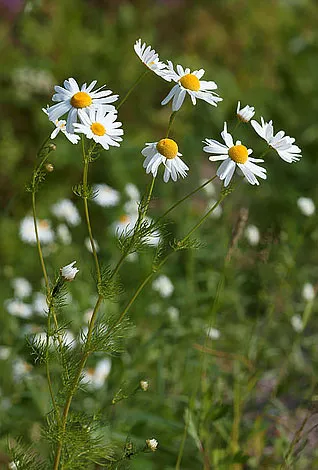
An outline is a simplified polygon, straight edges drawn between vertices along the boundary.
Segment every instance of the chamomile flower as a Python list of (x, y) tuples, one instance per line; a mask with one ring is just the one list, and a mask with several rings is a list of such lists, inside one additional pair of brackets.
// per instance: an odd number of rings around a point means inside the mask
[(73, 266), (76, 264), (76, 261), (74, 261), (68, 265), (65, 266), (60, 269), (60, 274), (62, 278), (66, 281), (73, 281), (76, 275), (79, 271), (80, 270)]
[(177, 180), (179, 175), (183, 178), (187, 176), (188, 167), (179, 157), (183, 155), (178, 150), (178, 145), (173, 139), (165, 138), (157, 142), (151, 143), (146, 143), (146, 147), (140, 152), (146, 157), (143, 164), (147, 174), (151, 172), (155, 178), (156, 177), (159, 166), (162, 162), (165, 167), (164, 176), (164, 182), (168, 182), (171, 176), (173, 182)]
[(106, 184), (97, 184), (93, 186), (94, 194), (95, 194), (94, 199), (93, 199), (95, 203), (103, 207), (113, 207), (119, 204), (120, 196), (119, 192), (112, 188)]
[[(93, 250), (91, 241), (89, 237), (86, 237), (84, 241), (84, 244), (87, 249), (90, 253), (93, 253)], [(96, 252), (99, 252), (99, 246), (98, 242), (94, 239), (93, 238), (94, 247)]]
[(14, 291), (14, 292), (15, 297), (22, 299), (29, 296), (32, 292), (32, 287), (30, 283), (27, 279), (23, 278), (15, 278), (12, 280), (12, 284)]
[(240, 109), (240, 101), (239, 101), (237, 106), (237, 110), (236, 113), (239, 120), (245, 123), (249, 122), (254, 115), (255, 113), (255, 108), (248, 105), (247, 104), (244, 108)]
[(95, 368), (89, 368), (84, 371), (83, 378), (83, 382), (89, 386), (94, 389), (98, 389), (102, 388), (106, 380), (110, 373), (112, 364), (110, 358), (106, 358), (101, 360), (97, 363)]
[(232, 137), (227, 131), (227, 125), (225, 121), (223, 131), (220, 133), (225, 143), (225, 145), (209, 138), (202, 142), (206, 144), (203, 149), (205, 152), (215, 154), (209, 157), (209, 161), (223, 161), (217, 171), (217, 175), (222, 181), (223, 179), (225, 188), (230, 183), (236, 167), (237, 165), (249, 183), (253, 185), (260, 185), (256, 177), (266, 179), (266, 169), (255, 164), (265, 161), (261, 159), (256, 159), (248, 156), (253, 152), (242, 144), (241, 141), (236, 141), (235, 146)]
[(115, 111), (115, 107), (109, 103), (115, 102), (118, 98), (118, 95), (113, 95), (111, 90), (102, 90), (106, 85), (94, 91), (92, 91), (97, 82), (96, 80), (92, 81), (89, 86), (85, 82), (80, 89), (78, 84), (74, 78), (70, 78), (64, 81), (64, 88), (60, 86), (54, 86), (56, 93), (53, 95), (52, 100), (58, 102), (58, 103), (48, 108), (49, 119), (54, 122), (68, 112), (68, 115), (66, 125), (66, 131), (70, 133), (74, 133), (73, 125), (78, 119), (80, 110), (87, 112), (92, 109), (96, 109), (102, 107), (106, 112)]
[(103, 146), (104, 149), (108, 150), (110, 146), (115, 146), (119, 147), (122, 140), (121, 135), (123, 135), (123, 130), (121, 129), (122, 123), (117, 121), (117, 112), (109, 112), (101, 107), (97, 109), (90, 109), (87, 115), (83, 110), (79, 112), (82, 123), (75, 123), (74, 126), (76, 132), (85, 134), (88, 139), (92, 139), (97, 143)]
[(81, 220), (79, 213), (75, 205), (71, 200), (67, 199), (61, 199), (51, 207), (51, 211), (57, 218), (62, 219), (63, 219), (71, 225), (75, 226), (79, 224)]
[(134, 49), (136, 53), (140, 59), (148, 68), (159, 76), (163, 78), (168, 81), (171, 81), (171, 75), (167, 75), (166, 68), (167, 70), (167, 65), (160, 61), (158, 54), (149, 44), (148, 47), (146, 43), (142, 43), (141, 39), (138, 39), (134, 45)]
[[(20, 236), (23, 241), (30, 244), (36, 244), (36, 236), (34, 226), (33, 217), (28, 216), (21, 220), (20, 227)], [(43, 244), (47, 244), (53, 242), (55, 236), (50, 224), (49, 220), (42, 219), (44, 220), (37, 220), (38, 235), (40, 240)]]
[[(55, 137), (59, 134), (60, 130), (72, 144), (77, 144), (80, 139), (80, 136), (70, 133), (66, 131), (66, 121), (57, 119), (56, 120), (52, 122), (55, 124), (55, 128), (51, 134), (50, 137), (51, 140), (55, 139)], [(46, 108), (42, 108), (42, 110), (48, 117), (48, 111)]]
[(261, 116), (261, 124), (254, 120), (250, 121), (252, 126), (258, 135), (264, 139), (268, 144), (268, 145), (276, 151), (280, 157), (280, 158), (289, 163), (299, 161), (302, 156), (301, 154), (301, 150), (298, 146), (294, 144), (295, 139), (286, 135), (284, 131), (281, 130), (274, 135), (274, 131), (272, 121), (266, 122), (264, 120)]
[(29, 318), (32, 314), (32, 309), (30, 305), (23, 302), (22, 300), (18, 299), (8, 299), (5, 303), (6, 311), (7, 309), (8, 313), (14, 316), (22, 318)]
[(152, 288), (159, 293), (161, 297), (166, 298), (171, 296), (174, 290), (174, 286), (171, 281), (168, 277), (164, 275), (161, 275), (157, 277), (157, 278), (152, 284)]
[(191, 73), (189, 68), (184, 69), (181, 65), (177, 65), (175, 70), (172, 62), (168, 60), (167, 74), (176, 84), (171, 90), (165, 99), (160, 103), (163, 105), (167, 104), (172, 99), (172, 111), (174, 112), (180, 109), (187, 93), (188, 93), (192, 101), (193, 105), (195, 105), (197, 99), (201, 99), (214, 106), (222, 100), (213, 90), (217, 89), (217, 84), (213, 81), (205, 81), (201, 79), (205, 72), (204, 69), (196, 70)]
[(300, 210), (304, 215), (308, 216), (312, 216), (315, 212), (315, 205), (312, 199), (310, 198), (305, 197), (301, 197), (297, 199), (297, 204)]

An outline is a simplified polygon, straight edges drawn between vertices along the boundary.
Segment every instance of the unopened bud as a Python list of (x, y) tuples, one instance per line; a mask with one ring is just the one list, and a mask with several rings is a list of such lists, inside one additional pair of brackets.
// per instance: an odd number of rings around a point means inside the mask
[(50, 143), (48, 147), (49, 147), (50, 151), (55, 151), (56, 149), (56, 145), (54, 143)]
[(146, 380), (141, 380), (140, 383), (140, 387), (142, 391), (147, 391), (149, 387), (149, 382)]
[(158, 441), (155, 439), (154, 438), (146, 440), (146, 444), (149, 449), (154, 452), (157, 450), (158, 445)]
[(46, 163), (45, 168), (48, 173), (52, 172), (54, 171), (54, 167), (53, 164), (49, 163)]

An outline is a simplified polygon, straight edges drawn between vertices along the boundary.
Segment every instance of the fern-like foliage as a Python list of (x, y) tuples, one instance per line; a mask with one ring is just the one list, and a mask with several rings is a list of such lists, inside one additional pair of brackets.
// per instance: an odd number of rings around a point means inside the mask
[(124, 291), (123, 285), (121, 283), (119, 278), (109, 266), (101, 268), (101, 279), (98, 283), (98, 293), (105, 299), (113, 301), (118, 301), (119, 297)]
[(91, 199), (95, 198), (97, 193), (93, 189), (89, 184), (86, 184), (85, 186), (81, 183), (74, 185), (72, 188), (73, 193), (77, 196), (82, 198)]
[(45, 470), (48, 468), (45, 464), (40, 458), (36, 451), (33, 447), (23, 444), (21, 440), (17, 440), (14, 444), (9, 444), (9, 454), (11, 457), (11, 468), (15, 468), (18, 470)]

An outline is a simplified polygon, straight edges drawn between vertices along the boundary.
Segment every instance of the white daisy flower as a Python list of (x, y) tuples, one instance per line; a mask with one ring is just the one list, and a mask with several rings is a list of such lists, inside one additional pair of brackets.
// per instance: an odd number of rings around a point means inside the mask
[[(56, 119), (55, 121), (50, 121), (55, 124), (55, 128), (51, 134), (50, 137), (51, 140), (55, 139), (59, 132), (61, 131), (71, 143), (76, 144), (77, 144), (80, 139), (80, 136), (70, 133), (66, 131), (66, 121), (64, 120), (60, 120)], [(42, 108), (42, 110), (48, 117), (48, 111), (46, 108)]]
[(140, 193), (136, 185), (132, 184), (133, 183), (128, 183), (127, 185), (126, 183), (125, 189), (124, 189), (127, 196), (134, 201), (139, 201), (140, 199)]
[(203, 149), (205, 152), (214, 154), (216, 155), (208, 157), (210, 161), (216, 161), (223, 160), (217, 171), (217, 175), (222, 181), (223, 179), (225, 188), (230, 183), (236, 167), (237, 165), (249, 183), (253, 185), (260, 185), (256, 177), (266, 179), (266, 169), (255, 164), (263, 162), (265, 160), (248, 157), (252, 152), (252, 150), (247, 148), (238, 141), (234, 144), (232, 136), (227, 131), (227, 125), (225, 121), (223, 131), (220, 133), (225, 143), (225, 145), (215, 140), (209, 139), (203, 141), (206, 145)]
[(183, 155), (178, 150), (178, 144), (173, 140), (165, 137), (158, 142), (150, 143), (146, 143), (146, 147), (140, 152), (146, 157), (143, 164), (147, 174), (151, 172), (155, 178), (156, 177), (159, 166), (162, 162), (165, 167), (164, 176), (164, 182), (168, 182), (171, 176), (173, 182), (177, 180), (179, 175), (183, 178), (187, 176), (188, 167), (179, 157)]
[(96, 80), (92, 81), (88, 87), (85, 82), (80, 88), (74, 78), (70, 78), (64, 81), (64, 88), (60, 86), (54, 86), (56, 93), (53, 95), (52, 100), (58, 102), (58, 103), (48, 108), (49, 119), (54, 122), (68, 112), (68, 115), (66, 125), (66, 131), (73, 134), (73, 124), (77, 122), (79, 111), (84, 110), (87, 112), (92, 109), (96, 109), (102, 106), (104, 110), (108, 112), (115, 111), (115, 107), (109, 103), (115, 102), (118, 98), (118, 95), (113, 95), (111, 90), (101, 90), (107, 85), (105, 85), (94, 91), (92, 91), (97, 82)]
[(296, 331), (298, 333), (302, 331), (303, 331), (304, 327), (303, 321), (301, 317), (302, 316), (297, 315), (293, 315), (291, 318), (291, 324), (295, 332)]
[(304, 299), (305, 300), (309, 302), (315, 299), (315, 291), (314, 286), (310, 283), (305, 283), (302, 290), (302, 295)]
[[(23, 241), (30, 244), (36, 244), (36, 238), (34, 226), (33, 217), (28, 216), (21, 220), (20, 227), (20, 236)], [(44, 220), (37, 220), (37, 225), (39, 238), (42, 244), (47, 244), (53, 242), (55, 236), (50, 224), (49, 220), (42, 219)]]
[(103, 207), (113, 207), (119, 204), (120, 196), (119, 192), (112, 188), (106, 184), (97, 184), (93, 186), (93, 190), (95, 195), (93, 199), (95, 203)]
[(240, 109), (240, 101), (238, 101), (237, 109), (236, 113), (239, 120), (245, 123), (249, 122), (254, 115), (255, 113), (255, 108), (247, 105), (244, 108)]
[(72, 241), (72, 238), (71, 233), (67, 225), (63, 224), (59, 224), (57, 227), (56, 232), (57, 230), (57, 235), (61, 242), (66, 245), (70, 245)]
[(248, 225), (245, 230), (245, 235), (250, 245), (255, 246), (259, 243), (260, 239), (260, 234), (258, 228), (254, 225)]
[(168, 60), (168, 65), (167, 70), (168, 70), (172, 80), (177, 83), (171, 90), (165, 99), (160, 103), (163, 105), (167, 104), (172, 99), (172, 111), (174, 112), (180, 109), (187, 93), (190, 95), (193, 105), (195, 105), (197, 99), (201, 99), (212, 105), (217, 106), (217, 103), (223, 100), (212, 90), (218, 89), (216, 83), (212, 81), (206, 81), (200, 80), (205, 73), (204, 69), (196, 70), (191, 73), (190, 68), (183, 69), (182, 65), (177, 65), (176, 68), (177, 72), (176, 73), (172, 62)]
[(312, 199), (310, 198), (305, 197), (301, 197), (297, 199), (297, 204), (300, 210), (304, 215), (308, 216), (312, 216), (315, 212), (315, 205)]
[(171, 281), (168, 277), (164, 275), (161, 275), (157, 277), (157, 278), (152, 284), (152, 288), (156, 291), (164, 298), (170, 297), (174, 291), (174, 287)]
[(149, 449), (154, 452), (157, 450), (158, 445), (158, 441), (156, 439), (152, 438), (153, 439), (148, 439), (146, 440), (146, 444)]
[(29, 318), (32, 314), (32, 309), (30, 305), (29, 304), (25, 304), (22, 300), (16, 299), (8, 299), (5, 303), (6, 310), (7, 310), (9, 314), (22, 318)]
[(97, 363), (95, 368), (91, 368), (84, 370), (83, 377), (83, 382), (95, 389), (99, 389), (102, 388), (111, 370), (111, 366), (112, 364), (110, 358), (106, 358), (101, 360)]
[(125, 233), (133, 229), (138, 217), (138, 211), (133, 212), (135, 213), (121, 215), (118, 220), (113, 223), (111, 227), (114, 234), (119, 237)]
[(46, 296), (42, 293), (40, 292), (36, 292), (34, 296), (32, 307), (34, 312), (41, 315), (46, 315), (48, 308), (46, 300)]
[(294, 145), (295, 139), (285, 135), (285, 132), (281, 130), (274, 135), (274, 131), (272, 121), (266, 122), (264, 120), (261, 116), (261, 124), (254, 120), (251, 121), (251, 124), (257, 134), (265, 140), (271, 148), (273, 148), (283, 160), (289, 163), (299, 161), (302, 156), (301, 153), (301, 149), (296, 145)]
[(80, 270), (73, 266), (76, 264), (76, 261), (74, 261), (68, 265), (65, 266), (60, 269), (60, 272), (61, 278), (62, 276), (65, 281), (73, 281), (76, 275), (79, 271)]
[(108, 112), (103, 107), (96, 109), (90, 109), (88, 114), (82, 111), (79, 112), (82, 123), (75, 123), (74, 126), (76, 132), (85, 134), (88, 139), (93, 139), (95, 142), (100, 144), (104, 149), (108, 150), (110, 146), (115, 146), (119, 147), (122, 140), (120, 136), (124, 133), (122, 129), (118, 129), (122, 126), (122, 123), (117, 121), (117, 112)]
[(167, 75), (167, 65), (159, 60), (159, 57), (155, 50), (150, 47), (152, 46), (145, 44), (147, 43), (142, 43), (141, 39), (138, 39), (134, 45), (134, 49), (136, 53), (140, 59), (148, 68), (159, 76), (170, 82), (172, 78), (170, 74)]
[[(84, 244), (85, 246), (90, 253), (93, 253), (93, 251), (90, 239), (88, 236), (86, 239), (85, 237)], [(94, 238), (93, 241), (96, 253), (97, 252), (99, 252), (99, 245), (98, 243)]]
[(206, 331), (206, 335), (212, 340), (215, 340), (220, 338), (221, 334), (219, 330), (213, 327), (208, 327)]
[(79, 224), (81, 220), (79, 213), (76, 207), (72, 201), (68, 199), (63, 199), (55, 203), (51, 208), (52, 213), (57, 217), (57, 218), (66, 220), (69, 224), (75, 226)]
[(0, 360), (6, 361), (4, 360), (6, 360), (10, 357), (11, 353), (11, 349), (8, 347), (4, 346), (0, 346)]
[(29, 281), (24, 278), (16, 278), (12, 280), (12, 287), (13, 285), (14, 293), (15, 297), (17, 297), (21, 299), (25, 297), (28, 297), (32, 292), (32, 287)]

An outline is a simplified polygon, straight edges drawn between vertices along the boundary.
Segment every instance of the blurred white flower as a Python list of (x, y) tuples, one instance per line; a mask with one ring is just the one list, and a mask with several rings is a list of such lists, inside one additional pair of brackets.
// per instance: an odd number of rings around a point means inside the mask
[(47, 312), (47, 306), (46, 297), (43, 293), (39, 292), (37, 292), (34, 294), (33, 301), (33, 305), (32, 303), (33, 309), (33, 311), (36, 313), (44, 316)]
[(313, 300), (315, 297), (315, 291), (314, 286), (310, 283), (305, 283), (302, 290), (302, 295), (304, 299), (304, 300), (308, 301), (308, 302)]
[(138, 217), (138, 202), (140, 201), (130, 200), (124, 204), (123, 208), (126, 214), (133, 217)]
[(32, 368), (32, 366), (25, 361), (19, 358), (17, 358), (13, 363), (12, 369), (13, 379), (17, 382), (22, 381), (20, 380), (28, 376)]
[(76, 207), (72, 201), (68, 199), (63, 199), (55, 203), (51, 208), (52, 213), (53, 213), (57, 218), (67, 220), (65, 221), (71, 225), (75, 226), (79, 224), (81, 220), (79, 213)]
[(152, 284), (152, 288), (159, 293), (162, 297), (166, 298), (171, 296), (174, 290), (174, 287), (172, 283), (168, 277), (164, 275), (161, 275), (157, 277), (157, 278)]
[(193, 105), (196, 105), (196, 100), (201, 99), (216, 107), (218, 102), (223, 100), (219, 97), (216, 92), (212, 91), (217, 89), (217, 84), (213, 81), (209, 81), (201, 80), (205, 72), (204, 69), (196, 70), (191, 73), (189, 68), (184, 69), (181, 65), (176, 65), (176, 71), (174, 70), (174, 66), (172, 62), (168, 61), (167, 69), (170, 73), (171, 78), (176, 84), (161, 103), (163, 105), (167, 104), (172, 99), (172, 112), (178, 111), (181, 107), (187, 94), (189, 94)]
[[(20, 227), (20, 236), (23, 241), (30, 244), (36, 244), (36, 238), (34, 226), (33, 217), (28, 216), (21, 220)], [(53, 242), (55, 236), (50, 224), (49, 220), (37, 220), (38, 233), (41, 243), (46, 244)]]
[[(84, 241), (85, 246), (90, 253), (93, 253), (93, 251), (90, 239), (88, 236)], [(99, 245), (98, 243), (94, 238), (93, 241), (95, 248), (96, 252), (99, 252)]]
[(147, 43), (142, 43), (141, 39), (138, 39), (134, 45), (134, 49), (136, 53), (140, 59), (148, 68), (159, 76), (168, 81), (172, 79), (170, 74), (167, 75), (167, 65), (159, 60), (159, 57), (155, 50), (150, 47), (152, 46), (145, 44)]
[(236, 111), (238, 119), (245, 123), (249, 122), (254, 115), (255, 114), (255, 110), (254, 107), (251, 107), (247, 105), (244, 108), (240, 109), (240, 102), (239, 100), (237, 107), (237, 111)]
[(41, 70), (29, 67), (22, 67), (14, 70), (13, 71), (12, 77), (16, 92), (19, 99), (26, 100), (30, 95), (35, 94), (46, 95), (50, 93), (53, 87), (54, 82), (54, 78), (51, 73), (47, 70)]
[(84, 134), (89, 139), (93, 139), (93, 141), (101, 145), (106, 151), (112, 146), (119, 147), (122, 140), (122, 136), (124, 132), (120, 127), (123, 126), (121, 122), (117, 121), (118, 116), (116, 111), (111, 113), (107, 112), (103, 107), (96, 109), (90, 109), (88, 113), (80, 110), (79, 115), (82, 123), (74, 123), (74, 128), (76, 132)]
[(303, 331), (304, 326), (303, 323), (301, 316), (297, 315), (293, 315), (291, 318), (291, 324), (294, 330), (299, 333), (299, 332)]
[[(208, 184), (203, 188), (205, 193), (209, 196), (214, 196), (216, 191), (213, 182), (211, 182)], [(200, 184), (201, 185), (207, 181), (206, 179), (201, 179)]]
[(221, 334), (219, 330), (213, 327), (208, 327), (206, 331), (207, 336), (212, 340), (215, 340), (220, 338)]
[(0, 360), (6, 361), (4, 360), (6, 360), (10, 357), (11, 351), (12, 350), (8, 347), (4, 346), (0, 346)]
[(245, 235), (250, 245), (255, 246), (259, 243), (260, 239), (260, 234), (258, 228), (254, 225), (248, 225), (245, 230)]
[[(222, 205), (218, 204), (215, 209), (211, 212), (210, 217), (215, 218), (219, 218), (222, 214), (223, 211), (221, 206)], [(218, 201), (215, 199), (210, 199), (208, 203), (209, 208), (210, 208)]]
[(154, 438), (146, 440), (147, 447), (152, 451), (153, 451), (153, 452), (157, 450), (158, 445), (158, 441), (155, 439)]
[(137, 219), (137, 215), (131, 215), (125, 214), (120, 216), (118, 220), (114, 222), (111, 226), (112, 230), (115, 235), (119, 237), (127, 231), (128, 231), (132, 230), (135, 224)]
[(32, 287), (29, 281), (24, 278), (16, 278), (12, 280), (12, 284), (14, 291), (14, 296), (19, 298), (22, 299), (22, 298), (30, 296), (32, 292)]
[(119, 192), (109, 186), (105, 184), (97, 184), (93, 186), (93, 188), (95, 195), (93, 201), (97, 204), (103, 207), (112, 207), (118, 205), (120, 199), (120, 195)]
[(68, 265), (65, 266), (60, 269), (60, 273), (64, 280), (67, 281), (72, 281), (80, 270), (73, 266), (76, 264), (76, 261), (74, 261)]
[(138, 255), (135, 251), (134, 253), (130, 253), (128, 256), (127, 254), (126, 261), (130, 262), (134, 262), (138, 260)]
[(91, 320), (93, 313), (94, 309), (92, 308), (90, 309), (89, 309), (84, 312), (83, 319), (85, 323), (89, 323)]
[(18, 460), (16, 463), (13, 461), (9, 463), (8, 468), (10, 470), (18, 470), (19, 462)]
[(135, 201), (139, 201), (140, 199), (140, 193), (136, 185), (135, 185), (131, 183), (127, 183), (125, 187), (125, 192), (127, 196), (131, 199)]
[(166, 183), (171, 179), (176, 182), (179, 176), (186, 178), (189, 167), (179, 157), (183, 155), (178, 151), (178, 145), (173, 139), (165, 138), (157, 142), (147, 143), (145, 148), (141, 152), (145, 159), (143, 165), (148, 175), (151, 172), (154, 177), (156, 177), (158, 169), (161, 163), (164, 165), (165, 169), (163, 178)]
[(66, 346), (70, 346), (70, 348), (74, 348), (76, 346), (74, 334), (69, 330), (66, 330), (63, 335), (63, 342)]
[(172, 306), (169, 306), (167, 310), (168, 315), (170, 319), (173, 323), (178, 321), (179, 319), (179, 311), (176, 307)]
[(72, 240), (71, 232), (70, 231), (66, 224), (59, 224), (57, 228), (57, 235), (60, 240), (63, 244), (67, 245), (71, 244)]
[(22, 300), (16, 299), (7, 299), (9, 300), (5, 301), (5, 306), (9, 314), (22, 318), (29, 318), (32, 314), (32, 309), (30, 305), (29, 304), (25, 304)]
[(312, 199), (310, 198), (305, 197), (301, 197), (297, 199), (297, 204), (300, 210), (304, 215), (308, 216), (312, 216), (315, 212), (315, 205)]
[(102, 388), (111, 370), (111, 360), (108, 358), (106, 358), (101, 360), (97, 363), (95, 368), (91, 368), (84, 370), (83, 382), (95, 389), (99, 389)]
[(146, 380), (141, 380), (140, 383), (140, 387), (143, 391), (147, 391), (149, 387), (149, 382)]

